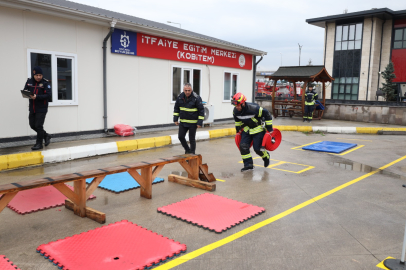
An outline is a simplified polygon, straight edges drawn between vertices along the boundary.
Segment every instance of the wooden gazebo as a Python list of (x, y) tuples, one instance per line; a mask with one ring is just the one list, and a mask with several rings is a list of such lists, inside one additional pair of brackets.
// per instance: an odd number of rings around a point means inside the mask
[[(290, 67), (280, 67), (276, 72), (271, 75), (266, 77), (274, 81), (273, 89), (272, 94), (272, 113), (275, 118), (279, 116), (285, 116), (285, 112), (288, 111), (288, 115), (291, 117), (294, 115), (298, 115), (303, 116), (304, 112), (305, 104), (305, 98), (304, 94), (306, 90), (307, 86), (309, 82), (322, 82), (322, 95), (323, 99), (321, 102), (325, 107), (325, 82), (332, 82), (334, 79), (328, 73), (324, 66), (294, 66)], [(294, 95), (293, 100), (276, 100), (275, 95), (276, 82), (279, 80), (285, 80), (289, 82), (293, 82), (294, 88)], [(303, 92), (301, 96), (301, 100), (299, 100), (296, 89), (296, 82), (304, 82), (303, 88)], [(322, 113), (317, 116), (313, 119), (321, 119)]]

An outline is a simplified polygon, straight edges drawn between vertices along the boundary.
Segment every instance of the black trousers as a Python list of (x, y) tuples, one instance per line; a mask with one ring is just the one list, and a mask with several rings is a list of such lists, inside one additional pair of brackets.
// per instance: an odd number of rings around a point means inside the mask
[(42, 144), (43, 141), (47, 134), (43, 127), (45, 120), (46, 114), (48, 113), (34, 113), (30, 112), (29, 115), (29, 124), (31, 128), (32, 129), (37, 133), (36, 144)]
[(303, 118), (305, 119), (312, 120), (313, 116), (313, 112), (315, 107), (315, 105), (305, 105), (305, 110)]
[[(179, 127), (178, 138), (186, 152), (195, 154), (196, 144), (195, 136), (196, 136), (197, 125), (192, 125), (187, 127), (181, 124), (180, 122)], [(186, 134), (189, 130), (189, 135), (190, 149), (185, 138)]]
[(260, 156), (263, 160), (269, 159), (269, 153), (266, 151), (260, 151), (260, 149), (262, 145), (262, 141), (266, 131), (262, 131), (262, 132), (251, 135), (247, 132), (242, 132), (241, 136), (240, 149), (241, 156), (243, 160), (244, 166), (244, 167), (253, 166), (253, 159), (251, 154), (250, 153), (250, 147), (252, 140), (253, 142), (253, 148), (256, 154)]

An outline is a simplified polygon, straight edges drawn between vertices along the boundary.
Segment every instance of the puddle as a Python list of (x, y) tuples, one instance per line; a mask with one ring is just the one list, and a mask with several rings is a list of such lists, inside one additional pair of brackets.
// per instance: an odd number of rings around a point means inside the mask
[(221, 179), (226, 178), (230, 178), (235, 176), (235, 174), (231, 173), (226, 173), (222, 172), (221, 174), (220, 172), (220, 177)]
[[(349, 170), (367, 173), (377, 170), (378, 168), (373, 167), (365, 164), (360, 164), (362, 163), (347, 161), (349, 162), (330, 162), (327, 164), (337, 167), (347, 170)], [(404, 180), (406, 180), (406, 176), (404, 176), (388, 171), (383, 170), (379, 172), (376, 174), (381, 174), (386, 175)], [(401, 170), (406, 173), (406, 167), (402, 167)]]
[(254, 170), (246, 172), (243, 173), (243, 176), (244, 180), (251, 180), (257, 182), (264, 181), (268, 181), (270, 180), (269, 173), (268, 171), (264, 170), (259, 171), (261, 170), (254, 169)]

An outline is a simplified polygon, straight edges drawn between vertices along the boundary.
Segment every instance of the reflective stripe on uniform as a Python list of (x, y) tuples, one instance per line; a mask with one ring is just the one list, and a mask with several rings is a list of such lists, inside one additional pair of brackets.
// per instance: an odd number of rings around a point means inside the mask
[(264, 122), (266, 123), (264, 124), (268, 125), (272, 125), (272, 120), (269, 120)]
[(245, 126), (244, 128), (244, 132), (248, 132), (250, 130), (248, 126)]
[(235, 126), (242, 126), (242, 122), (235, 122)]
[(204, 120), (204, 116), (199, 116), (198, 119)]
[(263, 154), (262, 158), (269, 158), (269, 155), (267, 151), (263, 151), (264, 155)]
[(180, 122), (191, 123), (197, 123), (198, 121), (199, 120), (194, 120), (180, 119)]
[(254, 118), (251, 118), (252, 121), (256, 123), (258, 123), (258, 120), (257, 119), (253, 117)]
[(179, 113), (173, 113), (174, 116), (179, 116)]
[(313, 106), (315, 103), (315, 101), (311, 101), (313, 102), (305, 102), (305, 105), (308, 106)]
[(258, 116), (261, 117), (262, 116), (262, 112), (263, 108), (261, 107), (260, 106)]
[(185, 111), (191, 112), (198, 111), (198, 109), (196, 108), (192, 108), (180, 107), (180, 110)]
[(263, 131), (263, 127), (261, 126), (259, 126), (255, 128), (249, 130), (249, 134), (251, 135), (259, 133)]
[(251, 154), (247, 154), (245, 155), (241, 155), (242, 159), (245, 159), (252, 158)]

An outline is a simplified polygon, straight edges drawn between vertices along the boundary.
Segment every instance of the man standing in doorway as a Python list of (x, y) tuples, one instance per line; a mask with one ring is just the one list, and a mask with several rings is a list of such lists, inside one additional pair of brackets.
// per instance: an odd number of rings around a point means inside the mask
[(307, 121), (310, 123), (312, 120), (313, 116), (313, 112), (315, 108), (315, 102), (318, 98), (318, 94), (313, 89), (313, 85), (311, 84), (309, 84), (308, 89), (305, 94), (305, 107), (303, 119), (303, 122)]
[(23, 90), (29, 90), (32, 94), (29, 100), (29, 124), (31, 128), (37, 133), (36, 141), (35, 145), (30, 149), (34, 150), (38, 150), (43, 148), (42, 140), (46, 141), (45, 142), (45, 146), (48, 146), (50, 144), (51, 136), (47, 134), (43, 127), (45, 120), (46, 115), (48, 111), (48, 103), (51, 98), (52, 93), (51, 90), (51, 86), (48, 80), (43, 77), (43, 73), (41, 67), (37, 66), (33, 68), (33, 74), (31, 78), (28, 78)]
[[(174, 116), (173, 120), (176, 125), (179, 125), (178, 137), (182, 145), (185, 150), (185, 154), (195, 154), (196, 144), (195, 136), (197, 128), (203, 127), (204, 113), (204, 109), (201, 97), (194, 92), (190, 83), (184, 83), (183, 93), (178, 96), (174, 108)], [(185, 138), (187, 131), (189, 133), (190, 148)]]

